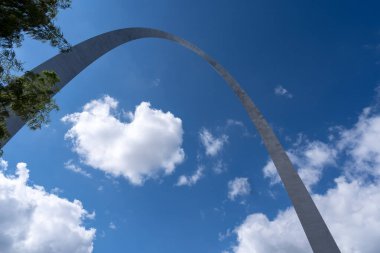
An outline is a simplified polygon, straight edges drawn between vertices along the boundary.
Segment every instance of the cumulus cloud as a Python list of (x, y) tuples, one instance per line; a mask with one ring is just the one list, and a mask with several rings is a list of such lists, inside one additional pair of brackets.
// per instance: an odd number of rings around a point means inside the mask
[(203, 175), (204, 168), (203, 166), (199, 166), (197, 170), (195, 171), (193, 175), (189, 176), (181, 175), (178, 179), (176, 186), (191, 186), (195, 184), (201, 179)]
[(6, 161), (2, 158), (0, 158), (0, 170), (5, 171), (6, 170), (8, 166), (8, 162)]
[(348, 155), (350, 159), (347, 161), (346, 166), (350, 168), (346, 171), (346, 176), (361, 176), (365, 171), (365, 175), (374, 175), (379, 178), (380, 176), (380, 116), (373, 113), (374, 108), (365, 108), (359, 118), (359, 119), (354, 128), (341, 130), (341, 138), (339, 141), (338, 146), (340, 150)]
[(200, 132), (199, 134), (201, 142), (203, 145), (205, 149), (206, 155), (211, 156), (216, 156), (222, 149), (224, 145), (228, 141), (228, 137), (227, 135), (223, 135), (219, 137), (214, 137), (211, 133), (210, 131), (205, 128), (203, 128)]
[(303, 232), (298, 220), (296, 216), (293, 214), (294, 210), (287, 210), (284, 212), (280, 212), (276, 218), (272, 221), (269, 220), (266, 215), (259, 213), (249, 215), (241, 225), (234, 230), (237, 235), (237, 245), (232, 249), (236, 253), (263, 253), (267, 252), (286, 253), (290, 252), (294, 253), (303, 252), (310, 252), (306, 237)]
[(239, 196), (244, 196), (249, 195), (249, 194), (251, 190), (250, 185), (248, 181), (248, 178), (236, 178), (228, 182), (228, 197), (230, 200), (234, 200)]
[[(323, 168), (330, 165), (334, 165), (336, 160), (337, 154), (337, 150), (322, 142), (318, 141), (314, 141), (312, 142), (306, 141), (306, 144), (301, 143), (296, 145), (295, 147), (287, 151), (288, 156), (297, 169), (298, 167), (298, 173), (306, 186), (310, 191), (312, 186), (319, 182), (323, 171)], [(270, 159), (263, 169), (264, 177), (269, 179), (271, 186), (275, 184), (280, 183), (280, 178), (274, 165)]]
[(162, 174), (170, 174), (174, 171), (176, 166), (184, 160), (184, 150), (181, 148), (183, 131), (182, 126), (182, 121), (171, 113), (152, 108), (149, 102), (143, 102), (137, 106), (134, 112), (127, 113), (130, 117), (130, 122), (122, 122), (116, 117), (114, 112), (117, 108), (118, 102), (113, 98), (107, 96), (90, 102), (83, 107), (83, 111), (67, 115), (61, 120), (72, 124), (71, 129), (66, 133), (65, 138), (73, 141), (73, 149), (81, 158), (84, 163), (94, 168), (101, 170), (114, 176), (123, 176), (133, 184), (138, 185), (142, 185), (146, 179), (154, 178)]
[(83, 207), (81, 202), (77, 200), (71, 201), (46, 192), (42, 186), (28, 186), (29, 171), (25, 163), (17, 163), (16, 175), (6, 175), (0, 171), (0, 252), (5, 253), (64, 253), (68, 252), (79, 253), (89, 253), (93, 251), (93, 242), (95, 238), (95, 228), (86, 229), (83, 224), (84, 219), (94, 215), (87, 212)]
[(274, 89), (274, 91), (275, 95), (287, 97), (285, 98), (292, 98), (293, 96), (289, 91), (280, 85), (278, 86)]
[[(378, 239), (380, 235), (380, 214), (378, 204), (380, 201), (380, 184), (371, 184), (367, 185), (356, 180), (348, 182), (345, 178), (341, 177), (336, 180), (336, 187), (328, 191), (326, 195), (314, 195), (313, 198), (328, 226), (342, 252), (353, 253), (359, 252), (366, 253), (374, 253), (378, 252)], [(285, 253), (290, 252), (295, 253), (308, 252), (312, 252), (295, 212), (293, 208), (289, 208), (284, 211), (280, 212), (273, 220), (269, 220), (268, 217), (261, 213), (256, 213), (248, 216), (244, 222), (236, 230), (238, 238), (238, 244), (234, 249), (234, 253), (267, 252), (281, 252)]]
[[(342, 175), (335, 179), (335, 185), (324, 194), (312, 194), (313, 198), (342, 252), (353, 253), (359, 252), (364, 253), (378, 253), (378, 239), (380, 235), (380, 209), (378, 203), (380, 203), (380, 150), (379, 146), (380, 140), (380, 115), (375, 113), (373, 108), (366, 108), (360, 116), (355, 126), (350, 129), (340, 129), (337, 138), (332, 139), (329, 145), (319, 142), (306, 146), (301, 146), (300, 150), (289, 152), (293, 162), (309, 165), (313, 167), (322, 167), (327, 163), (332, 164), (337, 162), (335, 158), (337, 154), (344, 156), (345, 160), (342, 165), (334, 164), (342, 169)], [(263, 252), (312, 252), (293, 208), (291, 207), (279, 212), (274, 219), (270, 220), (265, 214), (257, 213), (249, 215), (241, 225), (236, 228), (237, 242), (233, 249), (234, 253)], [(301, 156), (294, 159), (294, 154)]]

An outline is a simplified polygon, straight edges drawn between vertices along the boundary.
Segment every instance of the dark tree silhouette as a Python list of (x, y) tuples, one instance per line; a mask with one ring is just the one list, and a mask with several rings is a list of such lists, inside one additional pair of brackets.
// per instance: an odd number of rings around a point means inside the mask
[(23, 69), (22, 64), (17, 58), (14, 49), (21, 46), (23, 40), (25, 35), (42, 42), (49, 42), (54, 47), (59, 48), (61, 52), (69, 51), (71, 47), (64, 37), (59, 28), (53, 23), (56, 17), (59, 9), (65, 9), (71, 6), (71, 0), (0, 0), (0, 45), (1, 49), (0, 54), (0, 140), (6, 139), (9, 135), (6, 126), (6, 120), (9, 116), (10, 110), (24, 120), (28, 120), (28, 125), (33, 129), (38, 129), (49, 120), (49, 112), (54, 109), (58, 108), (51, 96), (54, 92), (54, 86), (59, 80), (58, 76), (55, 72), (49, 71), (43, 71), (39, 73), (26, 72), (20, 77), (16, 75), (22, 74)]

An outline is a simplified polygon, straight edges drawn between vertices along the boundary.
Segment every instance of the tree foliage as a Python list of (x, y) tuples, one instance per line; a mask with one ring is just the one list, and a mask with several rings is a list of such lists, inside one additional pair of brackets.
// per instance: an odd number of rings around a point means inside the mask
[(9, 108), (23, 120), (27, 121), (30, 128), (35, 129), (39, 128), (49, 120), (48, 113), (54, 109), (59, 109), (52, 97), (54, 93), (54, 86), (59, 80), (58, 76), (54, 72), (46, 71), (39, 73), (25, 72), (23, 76), (16, 76), (23, 71), (22, 62), (18, 60), (14, 49), (21, 46), (23, 40), (25, 35), (40, 41), (49, 43), (63, 52), (70, 50), (70, 45), (54, 22), (59, 10), (69, 8), (71, 4), (71, 0), (0, 0), (0, 45), (1, 49), (0, 54), (0, 140), (6, 139), (9, 135), (6, 126), (6, 120), (9, 115)]
[(12, 48), (15, 46), (20, 46), (25, 33), (35, 39), (42, 41), (50, 41), (51, 45), (59, 48), (62, 50), (68, 50), (70, 46), (64, 38), (62, 33), (58, 27), (54, 24), (54, 20), (58, 13), (59, 8), (65, 9), (71, 6), (71, 0), (1, 0), (0, 7), (0, 22), (1, 26), (0, 31), (0, 38), (1, 46), (5, 48)]
[[(44, 71), (38, 75), (32, 72), (27, 72), (21, 77), (15, 78), (10, 81), (7, 86), (0, 87), (0, 99), (1, 103), (0, 112), (0, 122), (5, 124), (5, 120), (9, 115), (8, 107), (25, 121), (28, 121), (28, 124), (31, 129), (36, 129), (40, 128), (42, 124), (49, 121), (48, 113), (54, 109), (59, 109), (55, 103), (51, 98), (55, 91), (54, 86), (59, 80), (56, 74), (50, 71)], [(0, 129), (0, 135), (7, 137), (8, 133), (2, 129)]]

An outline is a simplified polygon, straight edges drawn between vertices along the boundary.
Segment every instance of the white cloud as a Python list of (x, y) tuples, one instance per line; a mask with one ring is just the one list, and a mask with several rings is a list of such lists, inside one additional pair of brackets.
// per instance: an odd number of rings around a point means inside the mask
[(6, 171), (8, 166), (8, 162), (6, 161), (2, 158), (0, 158), (0, 171)]
[(16, 176), (7, 176), (0, 172), (0, 252), (5, 253), (64, 253), (68, 252), (79, 253), (89, 253), (93, 251), (93, 242), (95, 238), (95, 229), (86, 229), (83, 225), (83, 220), (91, 215), (83, 207), (80, 201), (76, 200), (72, 202), (45, 191), (43, 187), (39, 186), (28, 186), (27, 182), (30, 175), (25, 163), (17, 163)]
[(64, 191), (61, 189), (57, 187), (54, 187), (54, 188), (50, 190), (50, 193), (58, 196), (58, 195), (63, 193)]
[(94, 168), (99, 169), (114, 176), (123, 176), (133, 184), (142, 185), (146, 179), (154, 178), (162, 174), (170, 174), (174, 171), (176, 166), (184, 160), (184, 150), (181, 148), (183, 131), (182, 126), (182, 121), (171, 113), (151, 108), (149, 102), (143, 102), (137, 106), (134, 113), (129, 113), (131, 120), (130, 122), (123, 122), (116, 118), (112, 111), (117, 108), (118, 102), (113, 98), (107, 96), (98, 100), (93, 100), (85, 105), (82, 112), (75, 113), (65, 116), (62, 120), (73, 124), (72, 128), (66, 133), (65, 138), (73, 141), (73, 150), (80, 156), (84, 163)]
[[(328, 191), (326, 195), (314, 195), (313, 197), (321, 213), (329, 227), (339, 247), (342, 252), (351, 253), (361, 252), (364, 253), (378, 253), (378, 239), (380, 235), (380, 212), (378, 204), (380, 201), (380, 185), (376, 184), (364, 185), (358, 181), (347, 182), (343, 177), (336, 179), (336, 187)], [(235, 248), (235, 253), (266, 252), (290, 252), (295, 253), (308, 252), (312, 252), (304, 233), (293, 208), (289, 208), (279, 213), (271, 222), (264, 214), (258, 213), (250, 215), (236, 230), (238, 238), (238, 244)]]
[(221, 241), (222, 241), (232, 236), (234, 231), (230, 229), (228, 229), (223, 233), (219, 233), (218, 236), (218, 240)]
[[(263, 169), (263, 173), (265, 178), (269, 178), (271, 186), (272, 185), (282, 182), (279, 176), (272, 160), (269, 160), (266, 165), (265, 165)], [(289, 152), (288, 155), (289, 156), (290, 156)]]
[(228, 182), (228, 198), (231, 200), (235, 200), (236, 197), (240, 196), (244, 196), (249, 195), (249, 194), (251, 190), (249, 182), (248, 183), (248, 178), (235, 178), (235, 179)]
[[(341, 251), (349, 253), (375, 253), (379, 251), (380, 223), (380, 169), (380, 115), (373, 113), (373, 108), (367, 108), (363, 112), (355, 126), (351, 129), (341, 129), (338, 138), (331, 138), (331, 145), (324, 144), (312, 145), (313, 148), (300, 146), (300, 150), (288, 153), (301, 155), (302, 158), (292, 159), (294, 163), (301, 163), (320, 168), (327, 164), (334, 164), (337, 153), (346, 155), (343, 165), (335, 164), (342, 169), (342, 175), (335, 179), (335, 186), (322, 195), (313, 194), (313, 198), (330, 229)], [(237, 243), (233, 249), (234, 253), (263, 252), (312, 252), (293, 208), (292, 207), (282, 211), (272, 220), (262, 213), (256, 213), (249, 215), (243, 223), (235, 229), (237, 236)]]
[(158, 87), (160, 85), (161, 81), (161, 79), (159, 78), (155, 78), (153, 81), (153, 85), (154, 87)]
[(204, 168), (203, 166), (199, 166), (197, 170), (195, 171), (193, 175), (189, 176), (181, 175), (178, 179), (176, 186), (191, 186), (195, 184), (200, 180), (203, 175)]
[[(307, 142), (306, 144), (298, 143), (295, 148), (289, 150), (287, 153), (290, 159), (295, 166), (298, 170), (299, 175), (308, 189), (310, 190), (312, 186), (319, 182), (323, 171), (323, 168), (329, 165), (334, 165), (336, 160), (337, 152), (335, 149), (322, 142), (318, 141), (311, 142)], [(280, 183), (280, 179), (276, 169), (272, 161), (270, 159), (263, 169), (264, 177), (269, 178), (271, 185), (275, 184)]]
[(65, 161), (64, 166), (65, 168), (75, 173), (80, 174), (86, 177), (91, 178), (91, 174), (90, 174), (84, 170), (80, 167), (74, 164), (73, 164), (72, 160), (70, 160), (66, 162)]
[(236, 120), (232, 119), (228, 119), (226, 123), (226, 126), (229, 127), (233, 126), (237, 126), (245, 128), (245, 126), (243, 122)]
[(203, 145), (205, 149), (206, 153), (206, 155), (210, 156), (214, 156), (218, 154), (220, 152), (224, 145), (228, 141), (228, 137), (227, 135), (223, 135), (218, 138), (213, 136), (210, 131), (204, 128), (200, 131), (199, 135), (201, 142)]
[(257, 213), (249, 215), (241, 225), (236, 228), (235, 232), (237, 235), (237, 244), (233, 249), (235, 253), (263, 253), (267, 252), (286, 253), (310, 252), (306, 237), (299, 226), (299, 222), (296, 216), (291, 211), (280, 212), (277, 217), (271, 222), (263, 213)]
[(236, 120), (232, 119), (228, 119), (226, 122), (226, 124), (225, 128), (227, 129), (233, 127), (237, 127), (241, 129), (242, 131), (243, 136), (248, 137), (252, 137), (255, 135), (250, 133), (244, 123), (241, 121)]
[(117, 226), (116, 228), (116, 225), (112, 222), (109, 223), (109, 228), (113, 230), (116, 230)]
[(227, 165), (222, 161), (224, 160), (219, 160), (213, 165), (212, 170), (213, 170), (215, 174), (219, 174), (223, 173), (227, 171)]
[(274, 89), (274, 93), (279, 96), (285, 96), (287, 98), (292, 98), (293, 96), (289, 91), (280, 85), (278, 86)]
[(349, 155), (350, 158), (346, 165), (350, 168), (347, 172), (347, 176), (357, 176), (364, 172), (367, 174), (373, 174), (379, 178), (380, 176), (380, 115), (376, 115), (372, 113), (373, 108), (365, 108), (354, 128), (341, 131), (341, 138), (337, 146), (344, 152)]

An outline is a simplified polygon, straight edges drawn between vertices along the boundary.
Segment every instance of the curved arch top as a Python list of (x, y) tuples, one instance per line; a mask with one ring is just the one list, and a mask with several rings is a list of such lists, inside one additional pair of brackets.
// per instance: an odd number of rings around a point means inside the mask
[[(175, 42), (197, 54), (209, 63), (214, 69), (227, 83), (240, 100), (258, 131), (287, 191), (307, 237), (314, 252), (333, 253), (341, 252), (340, 251), (330, 232), (305, 186), (297, 173), (294, 169), (291, 162), (275, 134), (261, 113), (247, 94), (238, 83), (226, 69), (216, 61), (200, 49), (187, 41), (181, 38), (163, 31), (147, 28), (126, 28), (105, 33), (89, 39), (74, 46), (70, 52), (58, 54), (32, 70), (37, 73), (43, 70), (51, 70), (56, 72), (60, 78), (60, 82), (57, 85), (57, 92), (89, 65), (97, 59), (111, 50), (121, 45), (134, 40), (145, 38), (159, 38)], [(14, 136), (17, 132), (25, 123), (21, 119), (14, 115), (7, 120), (7, 126), (11, 136), (1, 144), (2, 148), (10, 138)]]

